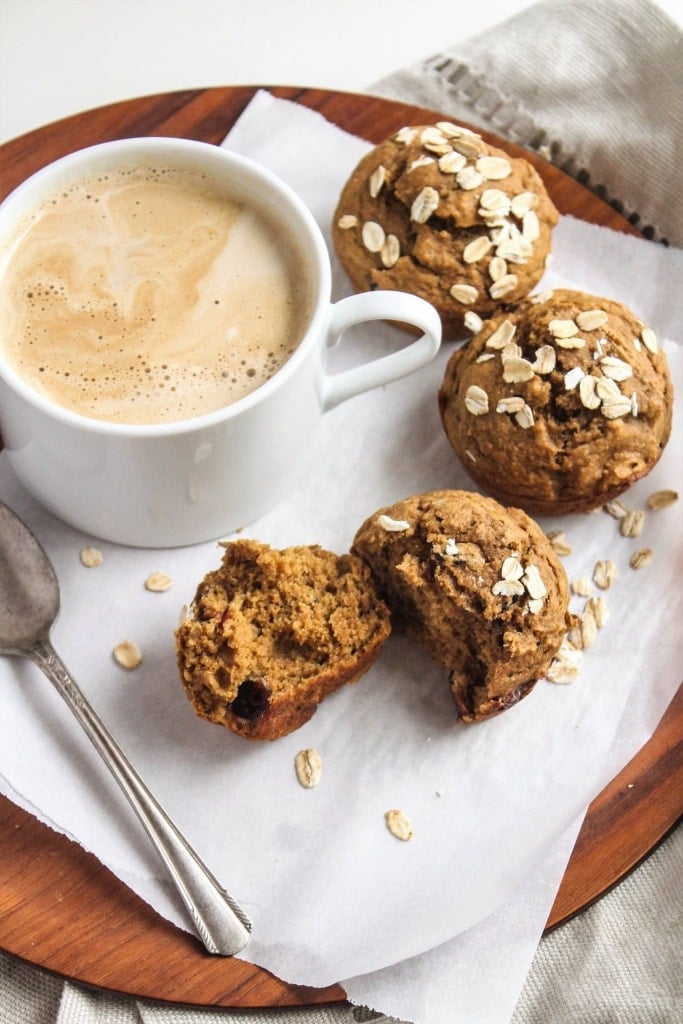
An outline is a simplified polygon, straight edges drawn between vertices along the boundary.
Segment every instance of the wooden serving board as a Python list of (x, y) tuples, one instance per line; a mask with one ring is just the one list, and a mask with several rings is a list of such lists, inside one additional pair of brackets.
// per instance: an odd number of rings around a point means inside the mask
[[(196, 939), (162, 919), (83, 848), (43, 825), (8, 800), (0, 796), (0, 948), (24, 960), (81, 983), (131, 995), (199, 1006), (250, 1008), (311, 1006), (343, 1001), (346, 994), (338, 984), (319, 990), (291, 985), (244, 961), (211, 957)], [(643, 859), (675, 825), (683, 811), (683, 694), (680, 690), (651, 740), (591, 805), (546, 926), (560, 925), (602, 895)], [(224, 87), (168, 93), (118, 103), (59, 121), (0, 146), (0, 199), (35, 170), (77, 148), (107, 140), (144, 135), (180, 136), (219, 144), (256, 91), (255, 87)], [(320, 111), (328, 120), (375, 143), (405, 124), (434, 122), (445, 115), (382, 99), (318, 90), (274, 86), (272, 93)], [(560, 212), (633, 234), (632, 226), (607, 204), (565, 174), (531, 154), (484, 132), (486, 138), (535, 164)]]

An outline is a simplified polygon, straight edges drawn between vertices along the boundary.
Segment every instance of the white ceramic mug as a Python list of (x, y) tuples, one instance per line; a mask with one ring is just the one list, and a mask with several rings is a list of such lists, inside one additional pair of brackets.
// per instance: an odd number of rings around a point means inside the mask
[[(331, 261), (321, 232), (305, 205), (287, 185), (256, 163), (213, 145), (180, 139), (146, 138), (105, 143), (84, 149), (52, 163), (25, 181), (0, 205), (0, 275), (8, 258), (9, 240), (17, 227), (46, 197), (72, 181), (132, 161), (160, 160), (171, 166), (198, 168), (228, 185), (246, 201), (275, 208), (301, 248), (313, 286), (312, 311), (303, 337), (288, 361), (257, 390), (220, 410), (178, 422), (142, 426), (102, 422), (71, 411), (38, 394), (16, 373), (0, 350), (0, 433), (13, 470), (30, 493), (59, 518), (91, 535), (132, 546), (163, 547), (186, 545), (219, 537), (247, 524), (272, 507), (289, 490), (323, 413), (350, 397), (413, 372), (436, 356), (441, 341), (441, 321), (432, 306), (411, 294), (385, 291), (356, 295), (331, 303)], [(405, 322), (422, 334), (399, 350), (332, 375), (325, 369), (325, 353), (351, 325), (378, 319)]]

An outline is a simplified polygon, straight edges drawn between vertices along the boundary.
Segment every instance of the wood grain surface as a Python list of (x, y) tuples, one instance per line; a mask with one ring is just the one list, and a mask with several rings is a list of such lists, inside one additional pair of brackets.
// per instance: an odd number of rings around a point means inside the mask
[[(338, 984), (319, 990), (287, 984), (264, 970), (237, 959), (211, 957), (193, 937), (165, 921), (80, 846), (43, 825), (7, 799), (0, 797), (0, 949), (61, 976), (98, 988), (187, 1005), (242, 1008), (314, 1006), (344, 1001), (345, 993)], [(558, 926), (603, 895), (646, 856), (676, 824), (683, 811), (683, 690), (678, 693), (652, 738), (591, 805), (546, 926)], [(220, 143), (257, 88), (244, 86), (181, 91), (125, 101), (62, 120), (0, 146), (0, 199), (35, 170), (77, 148), (108, 140), (146, 135), (176, 136)], [(379, 98), (292, 87), (267, 87), (274, 94), (320, 111), (327, 119), (374, 143), (405, 124), (432, 122), (448, 116)], [(487, 139), (536, 164), (559, 211), (624, 232), (636, 232), (614, 209), (559, 170), (515, 146), (483, 132)]]

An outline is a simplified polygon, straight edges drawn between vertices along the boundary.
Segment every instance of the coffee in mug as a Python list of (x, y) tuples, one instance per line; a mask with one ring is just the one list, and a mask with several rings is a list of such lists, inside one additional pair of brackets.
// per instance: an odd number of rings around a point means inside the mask
[[(259, 164), (215, 145), (190, 140), (152, 137), (102, 143), (67, 155), (33, 174), (0, 204), (0, 433), (7, 458), (23, 486), (56, 516), (91, 535), (127, 545), (167, 548), (221, 537), (256, 520), (294, 487), (308, 463), (317, 427), (327, 411), (354, 396), (412, 373), (432, 359), (440, 347), (441, 323), (434, 307), (414, 295), (383, 290), (332, 300), (330, 258), (321, 230), (306, 206), (287, 184)], [(351, 328), (377, 320), (413, 325), (419, 337), (382, 356), (373, 356), (371, 344), (359, 364), (333, 373), (328, 354)]]
[(0, 286), (1, 346), (6, 359), (30, 386), (53, 402), (84, 416), (115, 423), (154, 424), (193, 418), (227, 406), (258, 388), (287, 361), (303, 336), (311, 312), (312, 290), (301, 255), (285, 224), (269, 212), (233, 194), (227, 184), (199, 168), (140, 162), (83, 177), (45, 198), (16, 231)]

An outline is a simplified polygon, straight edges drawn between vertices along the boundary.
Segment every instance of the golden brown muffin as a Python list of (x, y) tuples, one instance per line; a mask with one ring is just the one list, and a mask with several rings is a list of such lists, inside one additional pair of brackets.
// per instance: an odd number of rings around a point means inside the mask
[(447, 121), (436, 124), (406, 127), (381, 143), (361, 160), (343, 189), (333, 220), (333, 241), (340, 260), (357, 291), (385, 289), (413, 292), (433, 304), (440, 314), (445, 338), (461, 335), (466, 312), (490, 317), (503, 304), (525, 298), (542, 276), (558, 214), (535, 168), (528, 162), (485, 143), (477, 133)]
[(439, 395), (440, 412), (447, 437), (471, 478), (500, 500), (536, 513), (555, 514), (589, 510), (611, 500), (651, 470), (665, 447), (671, 430), (673, 393), (666, 357), (659, 349), (654, 333), (621, 303), (571, 290), (558, 290), (527, 300), (487, 321), (471, 341), (451, 356)]
[(216, 722), (249, 739), (274, 740), (298, 728), (311, 718), (323, 698), (344, 684), (357, 681), (374, 663), (390, 631), (388, 608), (379, 599), (368, 568), (361, 560), (349, 554), (340, 556), (313, 545), (276, 550), (251, 539), (226, 544), (221, 565), (199, 584), (188, 619), (176, 630), (176, 651), (182, 682), (198, 716)]
[(351, 550), (366, 561), (374, 574), (379, 592), (391, 609), (393, 626), (418, 640), (438, 663), (450, 670), (450, 686), (457, 710), (464, 721), (472, 722), (497, 714), (524, 698), (548, 669), (570, 624), (568, 586), (565, 572), (544, 532), (521, 509), (505, 508), (492, 499), (464, 491), (446, 490), (412, 496), (375, 512), (358, 530)]

